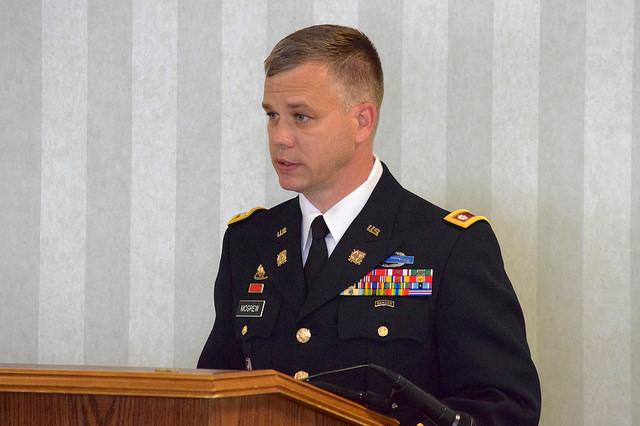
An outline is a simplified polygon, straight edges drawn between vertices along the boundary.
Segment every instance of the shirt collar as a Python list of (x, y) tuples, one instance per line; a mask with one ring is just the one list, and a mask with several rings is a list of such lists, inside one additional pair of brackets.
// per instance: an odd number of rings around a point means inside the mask
[[(375, 159), (374, 164), (368, 177), (363, 183), (333, 206), (325, 212), (323, 216), (329, 230), (331, 236), (337, 244), (353, 221), (363, 208), (378, 182), (383, 173), (383, 169), (379, 158), (374, 154)], [(310, 236), (310, 230), (312, 221), (318, 216), (322, 214), (303, 194), (299, 194), (299, 202), (302, 215), (301, 244), (303, 251)]]

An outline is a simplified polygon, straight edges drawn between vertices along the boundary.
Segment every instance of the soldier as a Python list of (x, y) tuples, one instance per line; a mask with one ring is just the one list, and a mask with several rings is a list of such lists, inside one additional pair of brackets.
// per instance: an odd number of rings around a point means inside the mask
[[(300, 195), (268, 210), (258, 208), (232, 218), (226, 233), (214, 293), (216, 320), (199, 360), (198, 368), (233, 369), (275, 369), (300, 379), (324, 371), (371, 363), (395, 370), (454, 409), (470, 414), (479, 425), (533, 425), (538, 423), (540, 408), (540, 386), (527, 344), (522, 310), (504, 269), (498, 243), (486, 219), (461, 210), (450, 213), (403, 189), (372, 150), (383, 94), (383, 72), (376, 49), (364, 34), (352, 28), (321, 24), (300, 30), (279, 41), (266, 60), (263, 106), (267, 116), (271, 160), (282, 187)], [(361, 369), (332, 376), (332, 382), (353, 389), (389, 394), (390, 385), (370, 370)], [(424, 420), (424, 415), (403, 404), (391, 414), (407, 425)]]

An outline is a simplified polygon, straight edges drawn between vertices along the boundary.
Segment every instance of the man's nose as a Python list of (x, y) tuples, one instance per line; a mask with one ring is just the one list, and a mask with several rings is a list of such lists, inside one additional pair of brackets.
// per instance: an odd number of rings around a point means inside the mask
[(278, 120), (278, 122), (273, 123), (270, 127), (270, 137), (273, 144), (289, 147), (293, 146), (295, 139), (293, 129), (282, 120)]

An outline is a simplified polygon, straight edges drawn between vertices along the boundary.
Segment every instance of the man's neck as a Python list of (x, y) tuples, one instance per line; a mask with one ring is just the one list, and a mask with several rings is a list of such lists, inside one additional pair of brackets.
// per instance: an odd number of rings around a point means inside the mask
[(305, 197), (323, 214), (365, 182), (369, 176), (375, 162), (375, 158), (372, 153), (370, 159), (363, 162), (362, 166), (356, 168), (358, 172), (351, 172), (345, 176), (345, 180), (350, 183), (339, 187), (338, 190), (320, 191), (316, 193), (304, 193)]

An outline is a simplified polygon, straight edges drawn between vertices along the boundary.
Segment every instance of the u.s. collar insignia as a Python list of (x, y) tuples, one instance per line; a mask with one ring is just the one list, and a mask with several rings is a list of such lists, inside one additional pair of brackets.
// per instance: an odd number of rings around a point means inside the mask
[(277, 231), (277, 238), (279, 238), (283, 236), (287, 232), (287, 228), (285, 227), (284, 227)]
[(268, 279), (268, 276), (267, 276), (263, 266), (261, 263), (257, 268), (257, 270), (255, 274), (254, 275), (254, 279), (257, 280), (264, 280)]
[(368, 225), (367, 227), (367, 231), (372, 234), (378, 237), (380, 233), (380, 229), (373, 225)]
[(352, 263), (357, 265), (361, 265), (364, 258), (365, 258), (366, 254), (366, 253), (362, 251), (354, 248), (348, 258), (348, 261)]
[(406, 256), (403, 252), (396, 251), (395, 253), (384, 260), (380, 265), (380, 266), (388, 268), (393, 268), (402, 266), (406, 264), (410, 265), (414, 263), (414, 256)]
[(287, 250), (285, 249), (278, 253), (277, 258), (277, 266), (279, 267), (286, 263), (287, 259)]

